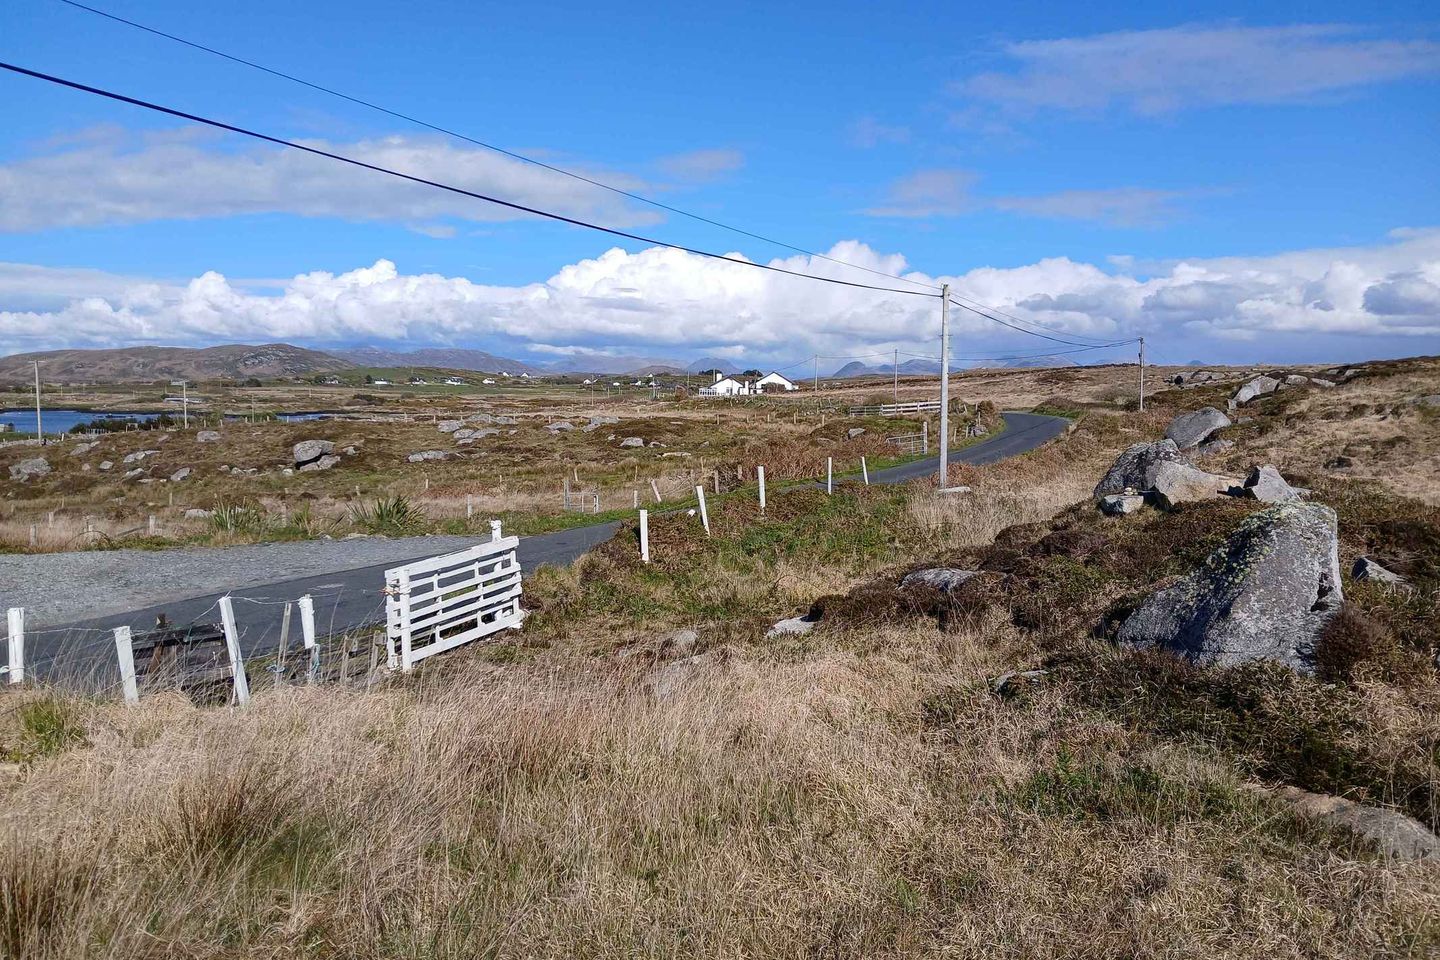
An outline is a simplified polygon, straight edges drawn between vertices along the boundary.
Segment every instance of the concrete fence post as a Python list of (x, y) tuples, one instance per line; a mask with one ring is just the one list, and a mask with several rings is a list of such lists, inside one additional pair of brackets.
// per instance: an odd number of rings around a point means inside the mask
[(827, 477), (826, 484), (827, 494), (833, 493), (833, 457), (827, 457)]
[(695, 491), (698, 499), (699, 509), (703, 527), (707, 536), (711, 535), (703, 485), (696, 484)]
[(648, 520), (648, 510), (644, 509), (639, 509), (639, 525), (640, 547), (642, 562), (646, 563), (650, 563)]
[(134, 662), (131, 629), (127, 626), (120, 626), (113, 631), (116, 648), (124, 702), (128, 704), (137, 704), (139, 699), (138, 684)]
[(243, 656), (239, 645), (238, 634), (231, 596), (220, 597), (219, 603), (228, 656), (230, 661), (236, 701), (239, 705), (249, 704), (250, 694)]
[(870, 483), (868, 476), (868, 468), (865, 456), (862, 455), (861, 460), (862, 474), (864, 485), (868, 486)]
[(20, 607), (8, 608), (7, 615), (8, 643), (8, 664), (7, 677), (9, 684), (18, 684), (24, 681), (24, 609)]
[(306, 680), (307, 684), (313, 684), (317, 677), (320, 664), (320, 650), (316, 642), (313, 598), (308, 594), (303, 596), (297, 601), (300, 612), (302, 640), (304, 647), (309, 655), (309, 661)]
[(765, 511), (766, 507), (766, 492), (765, 469), (763, 465), (757, 466), (759, 504), (762, 515)]

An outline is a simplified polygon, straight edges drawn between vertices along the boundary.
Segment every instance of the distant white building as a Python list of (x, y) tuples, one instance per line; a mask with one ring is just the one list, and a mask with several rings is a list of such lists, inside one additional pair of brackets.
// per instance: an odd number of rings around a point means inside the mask
[(755, 386), (760, 392), (775, 391), (794, 391), (800, 389), (797, 385), (786, 377), (776, 372), (772, 372), (755, 382)]
[(752, 396), (768, 392), (794, 391), (800, 388), (793, 382), (775, 371), (755, 381), (744, 381), (717, 373), (712, 384), (699, 388), (698, 394), (703, 397), (719, 397)]

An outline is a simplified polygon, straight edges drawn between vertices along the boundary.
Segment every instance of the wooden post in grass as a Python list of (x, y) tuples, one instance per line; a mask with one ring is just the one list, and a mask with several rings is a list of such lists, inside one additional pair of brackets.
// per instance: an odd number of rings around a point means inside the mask
[(632, 490), (633, 498), (633, 508), (638, 509), (639, 505), (639, 489)]
[(147, 526), (148, 530), (148, 535), (152, 537), (156, 535), (156, 519), (153, 514), (148, 516)]
[(699, 509), (703, 527), (707, 536), (711, 535), (703, 485), (696, 485), (695, 490), (698, 499)]
[(320, 663), (320, 650), (316, 643), (313, 598), (308, 594), (301, 597), (297, 602), (300, 611), (302, 642), (309, 655), (306, 680), (307, 684), (313, 684), (318, 674)]
[(759, 502), (760, 510), (763, 516), (766, 508), (766, 496), (765, 469), (763, 465), (757, 466)]
[(275, 686), (282, 686), (289, 640), (292, 611), (292, 604), (287, 602), (283, 609), (282, 621), (275, 675)]
[(139, 699), (137, 678), (134, 664), (131, 631), (129, 626), (121, 626), (113, 630), (116, 648), (124, 702), (128, 704), (137, 704)]
[(236, 702), (241, 705), (249, 704), (250, 694), (243, 656), (240, 649), (231, 596), (220, 597), (219, 603), (228, 656), (230, 661)]
[(473, 496), (468, 494), (466, 495), (466, 516), (467, 520), (473, 517)]
[(922, 437), (923, 447), (922, 452), (924, 455), (928, 455), (928, 420), (922, 421)]
[(861, 460), (862, 474), (864, 485), (868, 486), (870, 483), (868, 476), (868, 468), (865, 456), (862, 455)]
[(827, 489), (827, 494), (833, 494), (833, 457), (827, 457), (827, 481), (826, 485)]
[(639, 509), (639, 526), (640, 548), (642, 562), (646, 563), (650, 563), (649, 544), (648, 517), (648, 510), (644, 509)]
[(718, 496), (720, 493), (720, 473), (718, 467), (713, 474), (713, 481), (714, 493)]
[(31, 524), (29, 528), (29, 544), (32, 548), (37, 546), (37, 524)]
[(662, 503), (663, 499), (660, 493), (656, 479), (651, 479), (650, 484), (654, 498), (656, 503)]
[(12, 685), (21, 683), (24, 678), (24, 609), (20, 607), (8, 608), (7, 615), (8, 641), (8, 666), (7, 675), (8, 683)]

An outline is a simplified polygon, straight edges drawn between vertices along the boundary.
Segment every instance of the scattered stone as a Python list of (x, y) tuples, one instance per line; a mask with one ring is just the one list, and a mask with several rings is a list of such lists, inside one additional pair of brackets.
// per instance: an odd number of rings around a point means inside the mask
[(862, 427), (854, 427), (847, 430), (847, 439), (854, 439), (866, 433), (866, 429)]
[(1334, 826), (1339, 826), (1371, 842), (1381, 854), (1401, 860), (1440, 860), (1440, 837), (1414, 818), (1395, 810), (1367, 806), (1345, 798), (1309, 792), (1293, 786), (1270, 787), (1257, 784), (1247, 784), (1243, 787), (1251, 792), (1268, 795), (1286, 803), (1298, 814)]
[(221, 435), (218, 431), (208, 430), (201, 430), (195, 435), (196, 442), (203, 443), (218, 442), (222, 439)]
[(297, 469), (301, 472), (310, 472), (328, 470), (340, 462), (340, 457), (333, 454), (326, 454), (311, 462), (300, 465)]
[(139, 462), (149, 456), (159, 453), (159, 450), (143, 450), (130, 453), (123, 458), (121, 462), (126, 464)]
[(1180, 504), (1216, 498), (1224, 495), (1234, 484), (1233, 480), (1203, 471), (1184, 463), (1164, 462), (1157, 466), (1151, 486), (1155, 504), (1163, 509), (1172, 509)]
[(692, 456), (692, 454), (688, 452), (668, 452), (661, 455), (664, 458), (688, 458)]
[(281, 471), (283, 476), (292, 476), (295, 472), (295, 468), (287, 466), (283, 467)]
[(494, 428), (486, 428), (474, 431), (473, 430), (471, 439), (482, 439), (491, 436), (499, 435), (500, 431)]
[(428, 461), (442, 461), (450, 458), (452, 454), (446, 451), (438, 450), (428, 450), (411, 453), (407, 458), (407, 461), (413, 463)]
[(547, 425), (546, 429), (554, 433), (570, 431), (574, 429), (574, 425), (568, 421), (557, 421)]
[(1354, 462), (1352, 458), (1342, 455), (1331, 458), (1324, 463), (1325, 469), (1347, 469), (1354, 466)]
[(230, 473), (232, 470), (232, 466), (225, 464), (223, 464), (218, 468), (221, 473)]
[(650, 677), (647, 685), (657, 699), (668, 700), (695, 680), (702, 671), (721, 666), (728, 667), (738, 660), (733, 648), (727, 646), (672, 661), (658, 668)]
[(461, 429), (463, 425), (463, 421), (459, 420), (447, 420), (438, 422), (437, 429), (443, 433), (453, 433)]
[(1250, 381), (1241, 387), (1232, 398), (1232, 403), (1236, 406), (1242, 406), (1260, 396), (1271, 394), (1279, 387), (1280, 382), (1272, 377), (1262, 375)]
[(819, 621), (817, 617), (813, 619), (808, 615), (781, 620), (773, 625), (766, 633), (767, 638), (789, 635), (801, 635), (809, 633)]
[(129, 481), (138, 479), (144, 475), (144, 468), (135, 468), (125, 473), (122, 478), (122, 481)]
[(619, 447), (626, 448), (645, 447), (645, 440), (641, 437), (626, 437), (619, 443)]
[(82, 456), (98, 446), (98, 441), (92, 441), (78, 444), (69, 451), (69, 456), (74, 457)]
[(293, 461), (297, 467), (319, 460), (321, 457), (331, 454), (334, 448), (333, 442), (328, 440), (311, 439), (296, 443), (293, 448)]
[(1214, 407), (1205, 407), (1198, 410), (1178, 416), (1172, 420), (1165, 432), (1166, 438), (1173, 441), (1180, 450), (1193, 449), (1209, 439), (1218, 430), (1231, 426), (1231, 419)]
[(517, 425), (519, 421), (516, 418), (508, 416), (494, 416), (491, 421), (495, 424), (500, 425), (506, 425), (510, 426)]
[(458, 442), (464, 442), (473, 439), (475, 431), (471, 429), (458, 429), (452, 433), (452, 438)]
[(1099, 502), (1100, 511), (1108, 515), (1125, 515), (1133, 513), (1141, 509), (1145, 504), (1145, 496), (1138, 494), (1112, 494), (1101, 498)]
[(929, 568), (914, 571), (904, 576), (900, 582), (901, 589), (920, 586), (928, 587), (948, 593), (956, 589), (977, 575), (977, 572), (953, 568)]
[(1050, 670), (1040, 669), (1023, 671), (1011, 671), (1002, 674), (991, 681), (993, 693), (1004, 696), (1011, 692), (1010, 688), (1033, 682), (1049, 674)]
[(1403, 586), (1408, 584), (1407, 578), (1388, 569), (1376, 561), (1368, 557), (1363, 556), (1358, 558), (1352, 568), (1351, 576), (1353, 580), (1377, 582), (1388, 585)]
[(615, 424), (620, 422), (619, 418), (610, 416), (598, 415), (592, 417), (588, 424), (581, 429), (585, 432), (592, 432), (603, 425)]
[(678, 657), (688, 657), (694, 654), (698, 641), (698, 633), (692, 629), (681, 629), (672, 634), (663, 641), (662, 648), (667, 654)]
[(185, 510), (184, 515), (184, 519), (207, 519), (213, 516), (214, 511), (203, 508), (190, 508)]
[(1248, 517), (1201, 566), (1175, 585), (1152, 594), (1121, 626), (1117, 640), (1126, 647), (1159, 647), (1200, 664), (1228, 666), (1259, 660), (1275, 661), (1303, 672), (1312, 672), (1315, 639), (1344, 601), (1339, 571), (1336, 512), (1323, 504), (1291, 501), (1269, 507)]
[(1336, 385), (1334, 381), (1327, 379), (1316, 377), (1310, 377), (1310, 383), (1311, 385), (1323, 388), (1330, 388)]
[(340, 539), (347, 540), (368, 539), (372, 535), (359, 532), (351, 532)]
[(342, 451), (345, 456), (353, 456), (357, 454), (357, 450), (355, 446), (348, 446)]
[(1234, 448), (1235, 442), (1230, 440), (1221, 438), (1207, 441), (1195, 449), (1194, 454), (1198, 457), (1204, 458), (1228, 451)]
[(1153, 484), (1155, 471), (1161, 463), (1180, 461), (1179, 450), (1174, 440), (1144, 442), (1133, 445), (1120, 454), (1105, 476), (1095, 488), (1094, 496), (1098, 498), (1111, 494), (1125, 493), (1127, 489), (1140, 490), (1150, 488)]
[(180, 482), (188, 478), (193, 471), (191, 467), (186, 466), (181, 468), (173, 473), (169, 478), (170, 482)]
[(41, 477), (51, 473), (51, 468), (46, 459), (42, 457), (24, 459), (9, 466), (10, 480), (24, 483), (33, 477)]
[(101, 471), (109, 471), (113, 466), (113, 462), (108, 460), (102, 460), (98, 466)]
[(1309, 384), (1311, 381), (1309, 377), (1296, 374), (1289, 374), (1284, 379), (1283, 384), (1286, 386), (1301, 386)]
[(1254, 466), (1245, 480), (1241, 494), (1264, 503), (1277, 503), (1301, 498), (1301, 492), (1289, 484), (1274, 466), (1270, 465)]

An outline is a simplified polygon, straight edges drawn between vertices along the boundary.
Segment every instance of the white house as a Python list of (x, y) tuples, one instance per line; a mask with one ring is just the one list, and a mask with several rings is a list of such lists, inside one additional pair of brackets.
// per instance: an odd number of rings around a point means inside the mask
[(741, 381), (733, 377), (725, 376), (717, 373), (712, 384), (699, 388), (698, 394), (703, 397), (718, 397), (745, 396), (752, 395), (755, 391), (752, 383)]
[(772, 372), (755, 382), (755, 386), (758, 392), (783, 391), (788, 392), (800, 389), (795, 383), (777, 372)]

